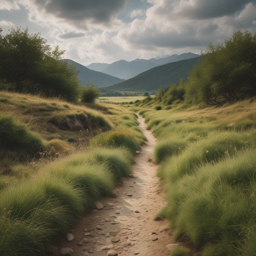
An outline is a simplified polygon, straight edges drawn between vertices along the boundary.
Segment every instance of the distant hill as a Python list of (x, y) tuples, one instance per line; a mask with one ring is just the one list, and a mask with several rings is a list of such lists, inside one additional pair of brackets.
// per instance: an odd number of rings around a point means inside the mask
[(111, 64), (101, 71), (104, 73), (124, 79), (128, 79), (133, 77), (139, 74), (156, 66), (157, 65), (152, 62), (147, 60), (140, 59), (136, 59), (136, 60), (130, 62), (123, 60), (118, 61)]
[(114, 85), (107, 87), (103, 89), (116, 91), (121, 92), (121, 91), (142, 92), (148, 91), (149, 92), (157, 91), (160, 85), (165, 88), (171, 83), (178, 83), (181, 78), (188, 78), (188, 72), (192, 70), (201, 60), (201, 57), (194, 58), (167, 64), (153, 68), (134, 77), (130, 79)]
[(81, 84), (83, 85), (87, 85), (91, 83), (95, 84), (96, 87), (104, 87), (112, 85), (124, 81), (124, 79), (120, 79), (116, 77), (111, 76), (97, 71), (92, 70), (74, 61), (69, 59), (61, 60), (63, 61), (68, 61), (68, 64), (73, 65), (80, 71), (78, 78), (81, 80)]
[(130, 62), (123, 60), (117, 61), (111, 64), (101, 63), (93, 63), (87, 66), (89, 68), (93, 70), (99, 71), (106, 74), (117, 77), (121, 79), (129, 79), (139, 74), (157, 66), (163, 65), (168, 63), (175, 62), (180, 60), (194, 58), (199, 56), (199, 55), (192, 53), (188, 52), (190, 53), (184, 53), (180, 55), (174, 54), (174, 55), (162, 58), (153, 58), (148, 60), (142, 59), (137, 59)]
[(92, 70), (101, 72), (103, 69), (108, 68), (106, 67), (110, 65), (111, 64), (103, 63), (93, 63), (89, 65), (86, 67)]

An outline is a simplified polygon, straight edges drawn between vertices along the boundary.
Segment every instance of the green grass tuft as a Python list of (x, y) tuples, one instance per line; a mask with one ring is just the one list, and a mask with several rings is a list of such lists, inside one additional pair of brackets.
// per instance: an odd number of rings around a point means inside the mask
[(173, 139), (159, 141), (155, 147), (154, 150), (154, 158), (155, 162), (159, 163), (163, 161), (168, 157), (179, 154), (186, 146), (187, 144), (187, 142), (181, 139), (177, 138), (171, 138)]
[(189, 256), (190, 254), (189, 255), (189, 251), (188, 249), (181, 246), (175, 246), (171, 254), (171, 256)]
[(131, 172), (130, 164), (133, 160), (133, 154), (127, 150), (121, 149), (112, 149), (96, 148), (87, 152), (82, 152), (54, 162), (43, 167), (38, 174), (33, 177), (22, 182), (18, 185), (6, 189), (1, 192), (0, 211), (0, 255), (21, 255), (28, 256), (35, 255), (44, 250), (51, 240), (61, 232), (66, 232), (70, 225), (79, 214), (87, 212), (91, 209), (95, 201), (99, 199), (101, 196), (110, 194), (116, 184), (121, 181), (121, 176), (128, 176)]
[(22, 158), (29, 157), (34, 157), (39, 152), (47, 148), (47, 143), (42, 139), (40, 137), (29, 131), (25, 125), (20, 123), (16, 122), (12, 117), (5, 114), (0, 114), (0, 151), (7, 150), (18, 153)]

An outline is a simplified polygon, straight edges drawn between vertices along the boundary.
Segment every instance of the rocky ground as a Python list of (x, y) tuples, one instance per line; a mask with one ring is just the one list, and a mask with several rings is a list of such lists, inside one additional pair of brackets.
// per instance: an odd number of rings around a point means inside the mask
[(155, 221), (154, 217), (165, 204), (163, 191), (159, 186), (160, 182), (156, 174), (157, 166), (150, 161), (156, 141), (156, 140), (150, 131), (146, 130), (146, 125), (143, 118), (139, 116), (138, 120), (141, 128), (148, 141), (137, 154), (133, 168), (134, 173), (131, 177), (123, 179), (123, 184), (115, 190), (110, 198), (103, 198), (101, 202), (97, 202), (93, 211), (89, 214), (79, 219), (76, 224), (65, 237), (60, 240), (56, 248), (54, 247), (59, 255), (84, 256), (88, 255), (95, 256), (115, 255), (128, 256), (134, 255), (145, 256), (163, 256), (170, 255), (170, 252), (175, 245), (171, 233), (169, 229), (167, 220), (161, 220)]

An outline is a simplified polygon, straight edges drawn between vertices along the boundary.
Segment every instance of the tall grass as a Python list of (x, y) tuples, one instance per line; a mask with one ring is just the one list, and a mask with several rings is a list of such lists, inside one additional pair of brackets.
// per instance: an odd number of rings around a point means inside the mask
[(124, 147), (131, 151), (133, 153), (135, 153), (139, 148), (146, 140), (146, 139), (142, 132), (138, 127), (137, 115), (133, 112), (129, 112), (124, 115), (121, 115), (119, 119), (117, 120), (118, 124), (117, 129), (107, 132), (104, 133), (97, 136), (93, 139), (91, 141), (91, 145), (93, 146), (97, 146), (115, 148)]
[(244, 249), (245, 244), (249, 243), (252, 227), (255, 227), (256, 221), (254, 214), (255, 208), (255, 201), (256, 181), (255, 168), (256, 162), (255, 155), (256, 151), (253, 149), (238, 154), (233, 157), (229, 156), (215, 165), (209, 164), (203, 165), (197, 169), (194, 175), (187, 175), (178, 181), (169, 183), (170, 188), (167, 194), (168, 204), (165, 211), (166, 215), (171, 221), (172, 227), (175, 227), (175, 237), (177, 238), (184, 234), (189, 235), (193, 242), (199, 244), (212, 243), (216, 244), (213, 254), (209, 253), (206, 254), (207, 250), (212, 251), (208, 248), (204, 255), (241, 255), (241, 244)]
[(164, 177), (165, 173), (168, 173), (168, 178), (174, 182), (179, 179), (186, 175), (192, 175), (195, 171), (197, 167), (208, 162), (213, 163), (217, 162), (227, 156), (231, 156), (235, 155), (238, 151), (243, 150), (250, 147), (254, 147), (256, 142), (256, 132), (248, 133), (239, 133), (232, 132), (228, 133), (223, 133), (213, 134), (209, 136), (205, 139), (191, 144), (179, 155), (168, 159), (159, 170), (159, 176)]
[(131, 169), (130, 164), (133, 159), (132, 153), (123, 149), (112, 149), (96, 148), (90, 151), (73, 155), (46, 166), (34, 177), (26, 180), (18, 185), (2, 191), (0, 205), (0, 255), (36, 255), (44, 250), (54, 236), (61, 232), (67, 231), (71, 223), (74, 221), (78, 214), (84, 213), (90, 210), (94, 202), (102, 196), (110, 194), (115, 185), (121, 181), (121, 177), (126, 176), (131, 173)]
[(255, 211), (256, 176), (255, 172), (256, 160), (255, 156), (256, 140), (255, 102), (251, 100), (216, 108), (194, 108), (186, 109), (173, 107), (169, 110), (161, 110), (161, 116), (158, 111), (146, 109), (139, 112), (144, 116), (149, 128), (153, 131), (159, 141), (155, 148), (154, 155), (155, 162), (162, 162), (157, 174), (162, 178), (162, 184), (166, 190), (167, 206), (160, 211), (158, 216), (166, 216), (170, 221), (170, 225), (173, 229), (175, 239), (187, 237), (201, 249), (203, 256), (236, 256), (240, 255), (247, 256), (255, 255), (256, 222)]
[(154, 159), (156, 163), (162, 162), (167, 158), (171, 156), (179, 154), (186, 146), (189, 143), (183, 139), (177, 138), (171, 138), (171, 139), (159, 141), (155, 147), (154, 150)]
[(25, 125), (14, 121), (14, 119), (10, 116), (2, 113), (0, 116), (0, 147), (1, 151), (4, 150), (8, 150), (16, 152), (22, 157), (31, 157), (35, 156), (38, 152), (43, 150), (47, 147), (47, 143), (41, 138), (33, 133), (29, 131)]

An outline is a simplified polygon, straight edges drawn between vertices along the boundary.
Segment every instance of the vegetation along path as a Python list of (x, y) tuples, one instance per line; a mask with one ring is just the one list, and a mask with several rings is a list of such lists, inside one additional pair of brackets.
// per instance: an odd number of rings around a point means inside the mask
[(74, 251), (70, 255), (82, 256), (83, 255), (95, 255), (99, 256), (108, 255), (120, 255), (124, 256), (129, 255), (154, 256), (159, 255), (164, 256), (170, 253), (166, 246), (173, 243), (167, 220), (154, 221), (154, 217), (165, 204), (163, 192), (159, 186), (159, 180), (156, 174), (157, 166), (150, 161), (156, 141), (151, 131), (146, 130), (146, 125), (143, 118), (139, 115), (138, 120), (141, 128), (148, 141), (140, 150), (135, 158), (136, 163), (132, 166), (134, 174), (130, 177), (123, 180), (122, 186), (116, 188), (111, 197), (102, 199), (103, 209), (101, 209), (101, 204), (97, 205), (99, 209), (94, 209), (91, 213), (86, 216), (81, 218), (76, 225), (70, 232), (74, 237), (73, 241), (68, 242), (66, 238), (61, 241), (59, 245), (60, 248), (70, 248)]

